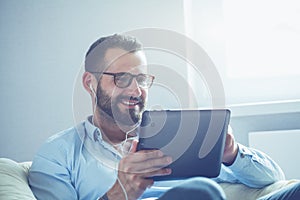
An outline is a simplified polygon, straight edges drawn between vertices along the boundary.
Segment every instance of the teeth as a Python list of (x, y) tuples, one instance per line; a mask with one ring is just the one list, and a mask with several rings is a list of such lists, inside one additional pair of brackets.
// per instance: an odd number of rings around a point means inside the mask
[(137, 103), (137, 102), (123, 101), (123, 105), (124, 104), (131, 106), (138, 104)]

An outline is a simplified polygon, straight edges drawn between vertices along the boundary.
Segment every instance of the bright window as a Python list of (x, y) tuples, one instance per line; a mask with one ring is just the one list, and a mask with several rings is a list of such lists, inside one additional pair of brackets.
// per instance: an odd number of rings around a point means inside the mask
[(227, 104), (251, 103), (275, 101), (280, 101), (300, 99), (300, 5), (299, 1), (295, 0), (284, 1), (280, 0), (253, 0), (249, 1), (233, 0), (214, 0), (208, 1), (186, 0), (184, 2), (186, 34), (199, 44), (208, 54), (212, 59), (219, 71), (224, 84)]

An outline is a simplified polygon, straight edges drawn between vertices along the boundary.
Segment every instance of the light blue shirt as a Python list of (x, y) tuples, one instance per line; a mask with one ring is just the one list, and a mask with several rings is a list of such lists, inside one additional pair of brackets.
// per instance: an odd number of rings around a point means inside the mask
[[(95, 200), (102, 196), (113, 186), (117, 179), (117, 169), (119, 161), (122, 157), (122, 154), (109, 144), (103, 140), (99, 129), (91, 123), (91, 116), (87, 120), (74, 127), (59, 133), (49, 138), (40, 149), (34, 159), (29, 174), (29, 183), (32, 190), (37, 199), (55, 199), (72, 200), (76, 199), (85, 200)], [(253, 149), (251, 149), (239, 144), (239, 152), (237, 158), (231, 166), (226, 166), (222, 164), (220, 175), (213, 179), (218, 182), (242, 183), (251, 187), (259, 188), (285, 178), (279, 166), (263, 153)], [(171, 186), (179, 182), (158, 182), (144, 193), (144, 197), (153, 195), (158, 197)]]

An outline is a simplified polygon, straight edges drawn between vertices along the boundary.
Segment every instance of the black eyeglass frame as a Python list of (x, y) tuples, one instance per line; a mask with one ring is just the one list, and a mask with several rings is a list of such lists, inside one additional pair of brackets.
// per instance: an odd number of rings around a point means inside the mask
[[(140, 87), (146, 89), (150, 88), (152, 85), (155, 78), (155, 76), (147, 74), (145, 74), (141, 73), (136, 75), (126, 72), (113, 73), (109, 72), (89, 72), (92, 73), (107, 75), (113, 76), (114, 80), (114, 84), (118, 87), (121, 88), (125, 88), (129, 86), (132, 82), (133, 78), (135, 78), (139, 86)], [(117, 77), (123, 77), (125, 75), (129, 75), (130, 77), (127, 84), (123, 86), (118, 83)], [(146, 81), (144, 82), (148, 85), (144, 86), (142, 85), (144, 84), (140, 84), (139, 79), (138, 77), (142, 77), (146, 79), (144, 80), (149, 80), (151, 81)]]

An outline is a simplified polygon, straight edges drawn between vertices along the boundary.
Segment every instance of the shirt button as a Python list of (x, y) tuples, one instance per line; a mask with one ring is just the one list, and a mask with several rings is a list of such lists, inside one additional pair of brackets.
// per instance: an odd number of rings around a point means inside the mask
[(100, 134), (98, 130), (94, 133), (94, 140), (95, 142), (100, 140), (99, 139)]
[(244, 158), (245, 156), (245, 151), (242, 147), (241, 149), (241, 153), (240, 154), (241, 158)]
[(244, 158), (246, 156), (244, 155), (246, 154), (242, 153), (240, 154), (241, 158)]

